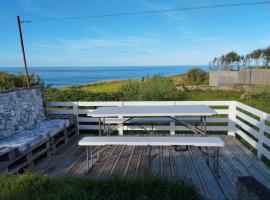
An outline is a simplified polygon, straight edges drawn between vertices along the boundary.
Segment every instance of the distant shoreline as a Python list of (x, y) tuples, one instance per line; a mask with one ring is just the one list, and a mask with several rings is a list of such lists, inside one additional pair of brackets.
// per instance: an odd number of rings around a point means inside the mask
[[(116, 81), (130, 79), (137, 79), (143, 77), (149, 76), (155, 74), (161, 74), (165, 76), (184, 73), (194, 66), (163, 66), (153, 67), (149, 66), (145, 67), (144, 66), (132, 67), (126, 67), (116, 66), (114, 67), (53, 67), (35, 67), (29, 68), (29, 73), (34, 73), (39, 75), (46, 85), (50, 85), (54, 87), (63, 87), (86, 84), (95, 84), (106, 81)], [(0, 71), (2, 71), (14, 73), (23, 72), (24, 68), (17, 68), (19, 67), (11, 68), (4, 68), (0, 67)], [(207, 72), (208, 70), (208, 66), (198, 66)]]

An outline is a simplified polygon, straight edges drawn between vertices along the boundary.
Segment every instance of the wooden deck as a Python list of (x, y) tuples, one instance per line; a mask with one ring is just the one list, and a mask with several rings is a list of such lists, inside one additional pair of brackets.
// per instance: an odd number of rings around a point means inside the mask
[(210, 159), (210, 166), (207, 165), (205, 157), (197, 147), (191, 147), (186, 151), (175, 151), (167, 147), (153, 147), (151, 153), (151, 159), (149, 164), (148, 156), (149, 152), (148, 147), (116, 146), (108, 147), (100, 149), (100, 161), (95, 163), (93, 167), (87, 173), (86, 156), (85, 148), (78, 146), (78, 139), (73, 141), (70, 145), (58, 150), (56, 154), (45, 160), (37, 165), (35, 170), (45, 172), (51, 175), (58, 175), (65, 174), (79, 176), (87, 176), (95, 178), (102, 178), (110, 176), (135, 176), (160, 174), (172, 178), (179, 178), (190, 183), (195, 185), (201, 193), (207, 199), (236, 199), (236, 182), (239, 176), (251, 175), (270, 189), (270, 170), (255, 156), (239, 142), (232, 137), (224, 136), (223, 138), (226, 144), (226, 147), (220, 149), (220, 178), (217, 177), (213, 170), (213, 163)]

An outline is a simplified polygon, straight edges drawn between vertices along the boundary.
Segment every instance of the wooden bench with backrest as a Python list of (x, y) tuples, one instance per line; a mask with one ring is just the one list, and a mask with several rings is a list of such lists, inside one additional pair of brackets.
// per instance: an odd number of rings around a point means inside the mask
[(15, 173), (27, 168), (31, 168), (42, 158), (48, 157), (52, 153), (54, 153), (55, 149), (68, 142), (68, 140), (75, 137), (77, 130), (74, 116), (70, 116), (65, 119), (49, 119), (46, 115), (45, 102), (42, 88), (28, 88), (26, 89), (19, 89), (0, 92), (0, 173), (6, 172)]

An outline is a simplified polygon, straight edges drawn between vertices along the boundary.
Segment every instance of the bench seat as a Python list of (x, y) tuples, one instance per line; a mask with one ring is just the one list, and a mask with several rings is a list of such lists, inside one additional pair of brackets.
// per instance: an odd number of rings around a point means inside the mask
[(70, 124), (70, 120), (66, 119), (55, 119), (51, 120), (45, 120), (29, 128), (19, 132), (15, 134), (0, 141), (0, 155), (7, 153), (12, 150), (15, 150), (16, 154), (16, 155), (20, 155), (24, 153), (30, 149), (30, 148), (35, 146), (43, 142), (45, 142), (58, 133), (68, 128)]
[(162, 146), (185, 145), (196, 146), (217, 147), (223, 147), (225, 144), (223, 140), (219, 137), (211, 136), (213, 137), (191, 136), (179, 136), (175, 137), (167, 136), (101, 136), (88, 136), (83, 138), (79, 141), (79, 145), (82, 146), (92, 146), (115, 145), (119, 145), (142, 146)]

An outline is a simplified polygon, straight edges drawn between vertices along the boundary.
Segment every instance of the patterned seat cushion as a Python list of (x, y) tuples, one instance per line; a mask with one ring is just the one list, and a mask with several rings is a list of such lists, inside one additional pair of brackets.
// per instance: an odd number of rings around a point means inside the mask
[(30, 88), (28, 89), (20, 89), (13, 91), (8, 91), (0, 92), (0, 140), (13, 135), (37, 124), (45, 119), (42, 90), (39, 88)]
[(0, 155), (2, 155), (13, 149), (15, 149), (17, 154), (19, 155), (25, 152), (31, 148), (29, 147), (33, 147), (38, 144), (44, 142), (54, 136), (58, 133), (64, 130), (69, 127), (70, 123), (70, 120), (66, 119), (54, 119), (52, 120), (45, 120), (29, 128), (19, 132), (15, 134), (0, 141)]

